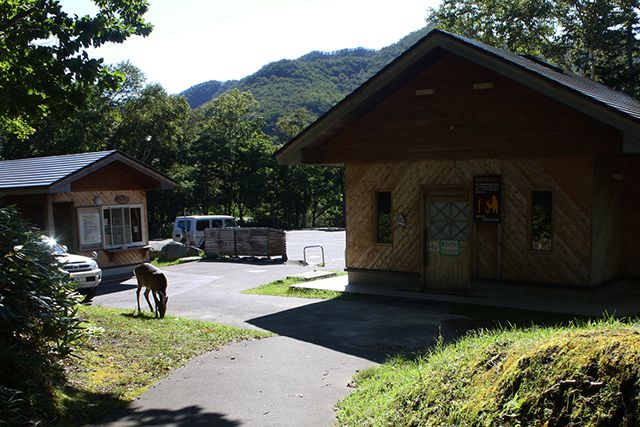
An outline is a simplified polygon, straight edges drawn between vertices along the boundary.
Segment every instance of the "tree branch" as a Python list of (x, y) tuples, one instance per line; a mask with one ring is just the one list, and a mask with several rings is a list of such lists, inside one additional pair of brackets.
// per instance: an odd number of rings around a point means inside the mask
[(11, 27), (21, 20), (25, 19), (26, 18), (31, 14), (36, 11), (36, 7), (32, 7), (20, 13), (19, 13), (11, 19), (3, 23), (0, 23), (0, 32), (4, 33), (6, 29), (10, 28)]

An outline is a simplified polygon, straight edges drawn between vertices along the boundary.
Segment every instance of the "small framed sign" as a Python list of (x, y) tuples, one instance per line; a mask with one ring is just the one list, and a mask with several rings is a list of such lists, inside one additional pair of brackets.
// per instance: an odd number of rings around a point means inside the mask
[(474, 219), (478, 222), (501, 222), (502, 202), (502, 181), (501, 176), (476, 176), (474, 179)]
[(442, 256), (460, 256), (460, 242), (456, 240), (440, 240), (439, 254)]
[(101, 247), (102, 239), (100, 217), (101, 217), (99, 208), (77, 208), (78, 227), (80, 236), (80, 245), (82, 249), (92, 249)]

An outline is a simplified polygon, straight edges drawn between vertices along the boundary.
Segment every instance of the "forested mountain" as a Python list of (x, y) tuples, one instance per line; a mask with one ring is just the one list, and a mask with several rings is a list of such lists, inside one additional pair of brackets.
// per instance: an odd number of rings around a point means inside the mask
[(427, 33), (427, 27), (408, 35), (396, 43), (379, 50), (372, 50), (363, 48), (347, 49), (329, 53), (314, 51), (294, 60), (282, 60), (265, 65), (257, 72), (238, 81), (209, 81), (193, 86), (182, 93), (193, 108), (197, 108), (206, 102), (233, 88), (251, 92), (259, 103), (258, 111), (266, 120), (266, 131), (270, 133), (274, 128), (275, 121), (280, 117), (303, 107), (316, 116), (321, 115)]

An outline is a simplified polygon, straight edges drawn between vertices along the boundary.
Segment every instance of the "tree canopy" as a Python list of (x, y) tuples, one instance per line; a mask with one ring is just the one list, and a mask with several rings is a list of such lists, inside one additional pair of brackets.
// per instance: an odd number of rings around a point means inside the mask
[(102, 59), (91, 58), (87, 52), (87, 48), (100, 46), (106, 43), (120, 43), (133, 34), (147, 36), (153, 27), (142, 18), (148, 7), (146, 0), (93, 0), (99, 11), (93, 16), (69, 16), (57, 0), (3, 0), (0, 4), (0, 132), (24, 139), (35, 131), (34, 122), (45, 117), (53, 110), (72, 109), (82, 104), (95, 85), (104, 89), (117, 89), (123, 76), (115, 73), (103, 64)]
[(540, 56), (565, 68), (635, 96), (639, 96), (640, 46), (640, 0), (445, 0), (438, 8), (432, 9), (428, 20), (443, 29), (516, 52)]

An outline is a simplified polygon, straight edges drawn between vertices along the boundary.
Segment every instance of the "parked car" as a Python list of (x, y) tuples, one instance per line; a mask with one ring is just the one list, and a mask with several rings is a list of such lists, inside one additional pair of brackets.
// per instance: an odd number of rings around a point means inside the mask
[(96, 262), (97, 254), (94, 253), (93, 259), (85, 256), (67, 253), (67, 246), (58, 244), (55, 239), (44, 236), (42, 239), (56, 257), (63, 265), (63, 269), (67, 272), (77, 285), (78, 291), (87, 296), (87, 299), (91, 299), (95, 294), (98, 286), (102, 279), (102, 271)]
[(204, 246), (204, 230), (208, 228), (237, 228), (238, 226), (235, 220), (232, 216), (222, 215), (194, 215), (192, 216), (180, 216), (176, 217), (172, 234), (173, 240), (179, 242), (201, 248)]

